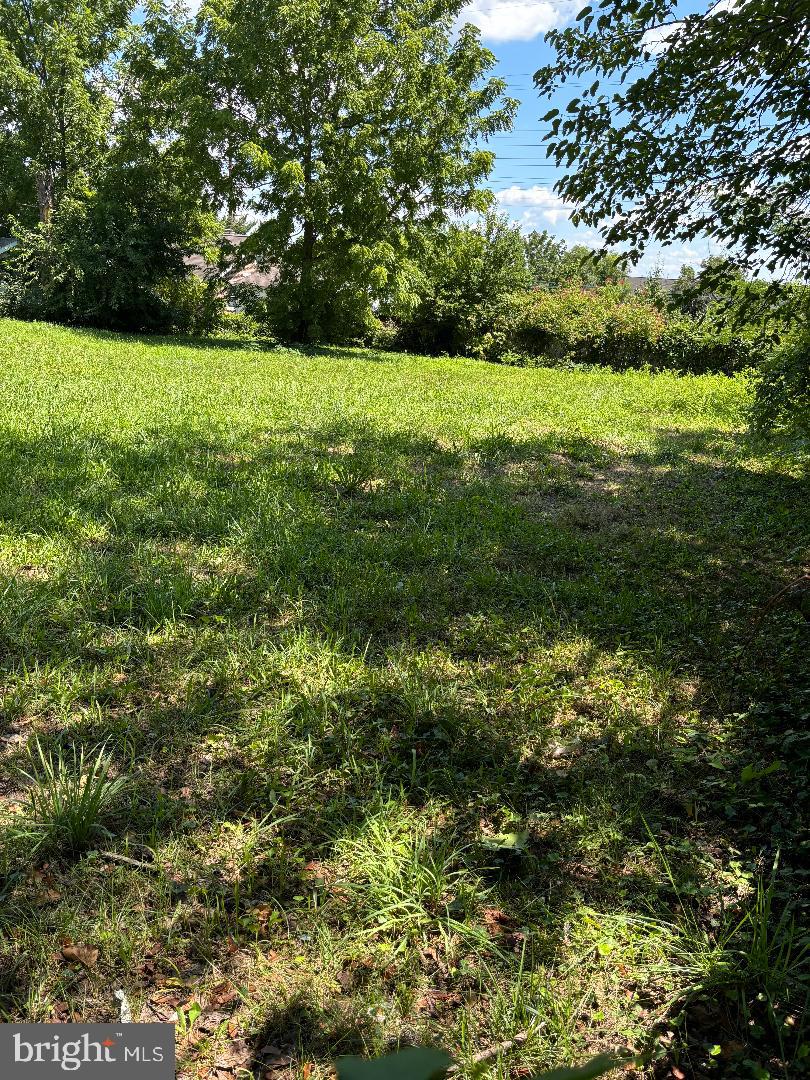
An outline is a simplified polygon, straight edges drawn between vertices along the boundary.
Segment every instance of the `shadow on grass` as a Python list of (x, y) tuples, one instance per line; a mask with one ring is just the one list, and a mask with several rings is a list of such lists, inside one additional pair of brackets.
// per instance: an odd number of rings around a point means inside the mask
[(363, 361), (373, 363), (399, 361), (407, 362), (409, 353), (371, 349), (359, 346), (317, 345), (242, 337), (199, 337), (183, 334), (142, 334), (87, 328), (79, 328), (83, 338), (115, 345), (130, 343), (157, 349), (168, 347), (174, 349), (179, 347), (207, 352), (214, 351), (266, 353), (288, 353), (304, 357), (314, 356), (348, 360), (352, 362)]
[[(454, 447), (423, 437), (338, 425), (317, 431), (302, 425), (254, 440), (164, 429), (118, 440), (61, 429), (36, 440), (0, 433), (0, 521), (15, 542), (6, 559), (0, 630), (6, 778), (25, 760), (25, 737), (37, 729), (52, 743), (109, 741), (119, 767), (132, 775), (125, 825), (134, 841), (170, 850), (200, 835), (179, 874), (208, 904), (219, 894), (223, 914), (189, 937), (190, 954), (221, 956), (241, 915), (268, 898), (286, 911), (305, 890), (304, 864), (329, 857), (335, 843), (395, 795), (415, 807), (444, 807), (443, 829), (472, 851), (485, 877), (487, 855), (475, 847), (483, 829), (495, 832), (516, 821), (530, 837), (515, 865), (496, 875), (502, 893), (526, 918), (582, 904), (669, 912), (677, 901), (650, 851), (648, 831), (665, 839), (682, 888), (701, 899), (707, 856), (722, 863), (731, 842), (788, 844), (801, 804), (788, 776), (762, 781), (759, 817), (747, 815), (737, 781), (743, 767), (772, 749), (767, 739), (803, 688), (802, 618), (781, 606), (757, 623), (760, 608), (795, 572), (810, 522), (802, 481), (748, 467), (736, 435), (660, 431), (653, 453), (620, 454), (582, 437), (554, 435), (519, 441), (499, 434)], [(256, 868), (236, 868), (216, 822), (243, 828), (264, 819), (283, 819)], [(353, 1036), (318, 1033), (304, 1016), (295, 1036), (313, 1057), (354, 1049)], [(7, 991), (10, 1014), (26, 996)]]

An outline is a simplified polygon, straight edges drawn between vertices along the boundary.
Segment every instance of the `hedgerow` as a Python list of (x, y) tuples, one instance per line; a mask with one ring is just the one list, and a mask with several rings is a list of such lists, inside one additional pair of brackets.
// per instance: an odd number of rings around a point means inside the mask
[[(698, 374), (711, 372), (731, 374), (760, 364), (767, 354), (767, 347), (759, 337), (739, 332), (710, 320), (695, 320), (683, 315), (664, 312), (646, 295), (633, 295), (625, 285), (609, 285), (592, 288), (572, 286), (556, 290), (541, 289), (513, 293), (477, 312), (475, 318), (459, 309), (465, 330), (476, 324), (476, 334), (458, 333), (454, 340), (464, 346), (447, 350), (498, 362), (522, 365), (604, 365), (620, 370), (643, 367), (674, 370)], [(412, 331), (405, 336), (413, 343)]]

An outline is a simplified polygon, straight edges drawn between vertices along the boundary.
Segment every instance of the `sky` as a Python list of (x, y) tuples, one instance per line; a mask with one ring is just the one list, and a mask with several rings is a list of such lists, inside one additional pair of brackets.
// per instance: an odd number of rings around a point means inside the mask
[[(554, 51), (544, 43), (544, 33), (572, 22), (586, 0), (471, 0), (463, 16), (463, 21), (472, 22), (480, 28), (484, 42), (499, 60), (494, 73), (506, 79), (509, 95), (521, 101), (513, 131), (495, 136), (488, 145), (498, 156), (488, 184), (496, 194), (499, 208), (526, 231), (544, 229), (569, 243), (582, 243), (592, 247), (600, 247), (600, 239), (593, 230), (573, 226), (570, 221), (570, 208), (553, 190), (555, 182), (565, 171), (555, 167), (540, 142), (542, 129), (541, 116), (575, 95), (575, 90), (565, 90), (555, 98), (541, 98), (532, 83), (533, 72), (554, 58)], [(697, 267), (708, 255), (720, 253), (708, 240), (695, 239), (692, 243), (650, 248), (633, 272), (644, 275), (658, 269), (665, 276), (677, 276), (683, 264)]]

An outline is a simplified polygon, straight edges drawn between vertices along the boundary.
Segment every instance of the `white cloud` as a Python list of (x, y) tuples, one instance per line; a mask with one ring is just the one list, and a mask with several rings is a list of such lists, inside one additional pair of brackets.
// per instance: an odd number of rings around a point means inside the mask
[(471, 23), (479, 27), (484, 38), (493, 42), (524, 41), (530, 40), (556, 27), (562, 26), (574, 16), (579, 0), (472, 0), (461, 12), (459, 23)]
[[(575, 227), (570, 220), (570, 212), (574, 209), (548, 186), (538, 185), (523, 187), (515, 184), (496, 193), (499, 206), (524, 232), (547, 229), (568, 245), (580, 244), (593, 248), (601, 248), (604, 240), (595, 229), (582, 226)], [(720, 253), (717, 245), (701, 237), (688, 244), (662, 245), (650, 245), (642, 258), (631, 272), (637, 275), (646, 275), (657, 269), (666, 277), (676, 277), (684, 264), (696, 267), (709, 255)]]
[[(647, 30), (642, 37), (641, 42), (642, 47), (650, 57), (661, 55), (667, 51), (670, 39), (684, 26), (683, 21), (677, 21)], [(727, 12), (734, 12), (743, 7), (747, 0), (718, 0), (705, 14), (712, 17)]]
[[(526, 188), (514, 184), (496, 193), (498, 203), (507, 210), (519, 207), (524, 207), (520, 217), (521, 223), (530, 228), (535, 226), (540, 219), (553, 226), (562, 219), (567, 219), (570, 206), (548, 186), (536, 185)], [(512, 217), (516, 216), (513, 212)]]

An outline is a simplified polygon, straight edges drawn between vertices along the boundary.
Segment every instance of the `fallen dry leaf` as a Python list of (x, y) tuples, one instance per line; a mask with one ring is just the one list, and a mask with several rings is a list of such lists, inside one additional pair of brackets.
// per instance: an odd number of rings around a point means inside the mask
[(68, 962), (76, 962), (87, 968), (95, 967), (99, 954), (99, 949), (95, 947), (86, 945), (67, 942), (62, 945), (61, 950), (61, 955), (64, 960)]
[(33, 887), (29, 903), (35, 907), (39, 907), (58, 902), (62, 899), (62, 895), (57, 888), (57, 882), (47, 862), (39, 868), (33, 870), (30, 876), (30, 881)]
[(57, 891), (53, 889), (43, 887), (36, 890), (29, 900), (30, 905), (34, 907), (40, 907), (59, 902), (62, 898), (61, 894)]
[(482, 914), (483, 920), (488, 932), (493, 936), (497, 936), (503, 934), (506, 928), (512, 924), (512, 920), (501, 909), (493, 908), (484, 910)]
[(220, 1007), (233, 1001), (237, 998), (237, 991), (229, 982), (223, 982), (213, 987), (208, 996), (208, 1007)]
[(733, 1040), (723, 1044), (722, 1049), (721, 1056), (724, 1060), (742, 1053), (745, 1049), (745, 1045), (741, 1042)]
[(230, 1018), (230, 1013), (215, 1009), (209, 1007), (203, 1010), (198, 1017), (195, 1027), (198, 1032), (202, 1034), (212, 1034), (218, 1030), (221, 1026), (227, 1024)]
[(253, 1058), (249, 1042), (245, 1038), (231, 1040), (227, 1045), (222, 1055), (217, 1061), (213, 1071), (213, 1076), (218, 1077), (239, 1072), (249, 1071)]
[(50, 1020), (51, 1023), (68, 1023), (71, 1019), (71, 1013), (67, 1002), (61, 1001), (57, 1001), (53, 1003), (53, 1008)]
[(172, 1023), (177, 1021), (177, 1009), (185, 999), (186, 995), (178, 990), (173, 991), (160, 991), (144, 1003), (141, 1016), (142, 1022), (167, 1022)]
[(278, 1070), (286, 1068), (292, 1064), (295, 1059), (291, 1047), (284, 1047), (274, 1044), (267, 1044), (261, 1051), (260, 1056), (265, 1072), (265, 1076), (272, 1075)]
[(462, 1003), (462, 999), (459, 993), (435, 990), (428, 990), (425, 994), (416, 1001), (416, 1007), (421, 1011), (426, 1011), (429, 1015), (434, 1016), (441, 1012), (443, 1007), (459, 1007)]

